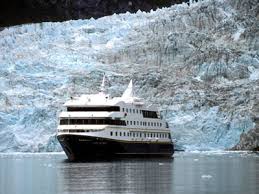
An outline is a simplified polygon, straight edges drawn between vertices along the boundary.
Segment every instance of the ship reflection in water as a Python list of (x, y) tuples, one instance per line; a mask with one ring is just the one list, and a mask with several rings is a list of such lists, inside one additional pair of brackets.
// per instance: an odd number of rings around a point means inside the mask
[(122, 159), (122, 160), (93, 163), (87, 163), (65, 164), (66, 167), (61, 170), (60, 173), (64, 180), (65, 189), (62, 191), (69, 191), (69, 193), (75, 193), (81, 191), (92, 193), (94, 192), (99, 193), (167, 193), (172, 190), (172, 165), (173, 159), (154, 159), (150, 160), (140, 159)]
[(37, 193), (102, 193), (200, 193), (233, 193), (237, 194), (246, 193), (259, 193), (259, 155), (255, 153), (250, 153), (242, 152), (236, 153), (222, 152), (188, 153), (180, 152), (175, 154), (173, 159), (122, 159), (103, 161), (90, 161), (71, 163), (66, 160), (65, 154), (30, 154), (24, 155), (0, 154), (0, 193), (8, 194), (15, 193), (24, 193), (28, 194)]

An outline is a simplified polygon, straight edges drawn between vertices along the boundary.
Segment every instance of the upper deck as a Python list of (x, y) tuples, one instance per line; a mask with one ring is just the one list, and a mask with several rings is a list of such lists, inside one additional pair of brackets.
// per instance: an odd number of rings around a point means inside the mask
[(115, 126), (118, 125), (122, 127), (133, 128), (138, 128), (142, 129), (146, 128), (151, 129), (163, 129), (168, 128), (166, 122), (162, 120), (158, 111), (157, 107), (153, 105), (146, 105), (143, 99), (135, 97), (133, 92), (132, 81), (131, 81), (128, 87), (125, 91), (121, 97), (110, 98), (110, 96), (104, 92), (103, 87), (98, 94), (82, 95), (81, 96), (72, 98), (64, 104), (67, 110), (60, 113), (60, 124), (59, 128), (63, 128), (66, 126), (77, 125), (81, 126), (90, 125), (99, 125), (103, 127), (103, 125), (111, 125)]

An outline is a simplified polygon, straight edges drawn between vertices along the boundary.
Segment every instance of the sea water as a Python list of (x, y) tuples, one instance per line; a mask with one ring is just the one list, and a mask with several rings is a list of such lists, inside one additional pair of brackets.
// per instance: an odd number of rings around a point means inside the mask
[(11, 154), (0, 154), (0, 194), (44, 194), (69, 193), (73, 194), (80, 193), (159, 193), (184, 193), (188, 194), (193, 193), (201, 194), (205, 193), (236, 194), (259, 194), (259, 154), (250, 152), (176, 152), (173, 157), (168, 159), (156, 158), (131, 158), (103, 160), (95, 160), (71, 163), (66, 158), (65, 153), (23, 154), (19, 153)]

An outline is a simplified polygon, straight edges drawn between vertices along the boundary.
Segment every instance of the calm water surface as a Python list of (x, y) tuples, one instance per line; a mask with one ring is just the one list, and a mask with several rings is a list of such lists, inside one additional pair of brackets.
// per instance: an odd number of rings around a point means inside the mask
[(93, 161), (73, 163), (68, 162), (65, 155), (60, 153), (50, 154), (0, 154), (0, 194), (23, 194), (85, 193), (160, 193), (172, 193), (201, 194), (205, 193), (238, 194), (259, 194), (259, 153), (254, 153), (240, 152), (236, 153), (230, 152), (200, 152), (192, 153), (180, 152), (175, 154), (172, 159), (125, 159), (105, 161)]

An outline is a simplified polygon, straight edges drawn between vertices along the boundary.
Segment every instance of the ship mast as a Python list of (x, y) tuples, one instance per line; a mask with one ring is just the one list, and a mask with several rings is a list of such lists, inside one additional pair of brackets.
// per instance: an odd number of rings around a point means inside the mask
[(105, 93), (105, 85), (106, 77), (104, 73), (102, 83), (100, 87), (100, 93), (106, 94)]
[(134, 97), (133, 84), (131, 79), (127, 88), (124, 92), (122, 96), (122, 98), (130, 98)]

